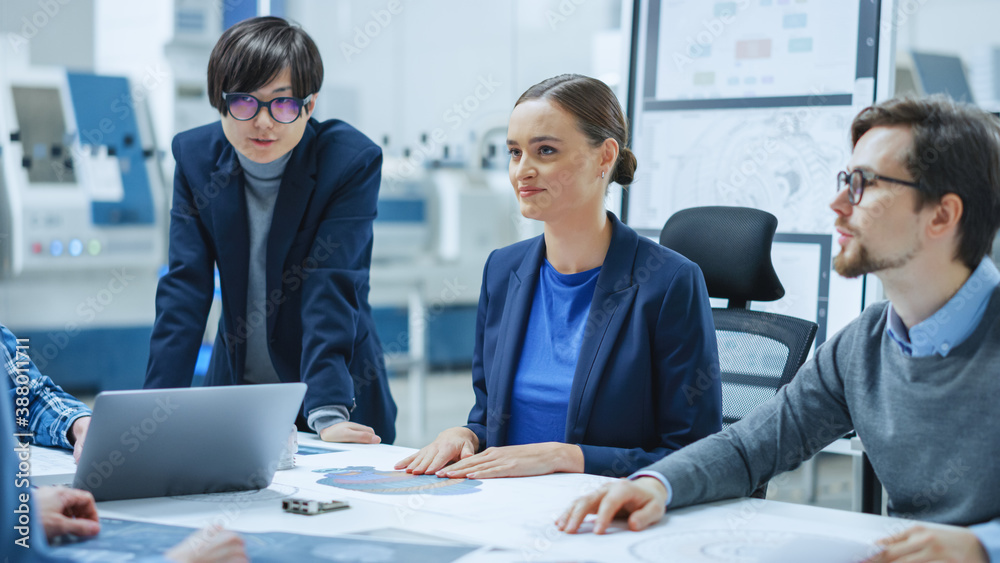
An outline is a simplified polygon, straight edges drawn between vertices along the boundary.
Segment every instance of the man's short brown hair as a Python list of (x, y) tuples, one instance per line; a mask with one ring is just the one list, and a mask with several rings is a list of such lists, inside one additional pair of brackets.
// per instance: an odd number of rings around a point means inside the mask
[(323, 64), (318, 50), (311, 37), (299, 27), (281, 18), (267, 16), (247, 19), (234, 25), (224, 32), (213, 49), (208, 66), (208, 94), (210, 102), (223, 116), (227, 111), (222, 93), (250, 93), (264, 86), (286, 68), (290, 68), (292, 96), (303, 98), (318, 91), (323, 81)]
[(909, 126), (913, 136), (913, 145), (906, 156), (904, 164), (910, 174), (919, 185), (918, 205), (936, 204), (946, 194), (955, 193), (963, 201), (963, 212), (959, 224), (959, 242), (956, 257), (973, 271), (990, 251), (1000, 222), (1000, 121), (993, 115), (971, 105), (956, 102), (942, 95), (920, 98), (906, 97), (889, 100), (862, 110), (853, 121), (851, 130), (853, 146), (870, 129), (881, 126)]

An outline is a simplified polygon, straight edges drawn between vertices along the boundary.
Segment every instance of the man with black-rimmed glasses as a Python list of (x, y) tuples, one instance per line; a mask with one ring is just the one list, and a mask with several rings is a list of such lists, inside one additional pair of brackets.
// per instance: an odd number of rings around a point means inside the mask
[(841, 251), (834, 261), (836, 272), (849, 278), (871, 273), (880, 278), (888, 301), (874, 305), (818, 349), (789, 385), (741, 421), (575, 503), (559, 518), (559, 528), (575, 533), (586, 514), (598, 513), (594, 531), (604, 533), (616, 513), (627, 512), (630, 529), (642, 529), (660, 520), (666, 509), (748, 495), (775, 475), (794, 468), (853, 427), (888, 493), (890, 515), (965, 527), (951, 529), (916, 527), (880, 542), (884, 550), (870, 560), (879, 562), (1000, 561), (1000, 472), (996, 468), (1000, 431), (1000, 367), (1000, 273), (988, 256), (1000, 221), (1000, 123), (987, 112), (940, 97), (890, 100), (863, 110), (852, 123), (853, 154), (846, 170), (838, 175), (838, 194), (832, 203)]

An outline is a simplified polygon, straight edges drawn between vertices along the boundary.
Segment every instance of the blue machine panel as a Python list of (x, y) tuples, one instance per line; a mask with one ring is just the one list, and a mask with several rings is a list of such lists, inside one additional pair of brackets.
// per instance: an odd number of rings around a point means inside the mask
[[(435, 313), (427, 316), (427, 363), (431, 369), (467, 369), (471, 366), (475, 339), (475, 325), (478, 308), (474, 305), (455, 305), (438, 308)], [(401, 354), (409, 351), (409, 342), (407, 312), (405, 307), (373, 307), (373, 316), (378, 334), (386, 354)]]
[(120, 162), (124, 196), (121, 202), (94, 201), (92, 205), (93, 224), (102, 226), (154, 224), (154, 210), (149, 178), (147, 172), (129, 84), (125, 78), (73, 73), (68, 73), (70, 92), (81, 142), (86, 147), (107, 146), (109, 154), (114, 154)]
[(243, 20), (257, 16), (257, 2), (245, 2), (225, 2), (222, 4), (223, 10), (223, 30), (227, 29), (233, 25)]
[(116, 390), (141, 388), (145, 377), (152, 326), (147, 326), (122, 327), (90, 329), (71, 332), (63, 330), (48, 331), (16, 330), (18, 337), (30, 341), (29, 354), (42, 374), (50, 376), (54, 382), (68, 390)]
[(376, 222), (393, 223), (423, 223), (426, 219), (426, 201), (421, 198), (379, 198), (378, 203)]

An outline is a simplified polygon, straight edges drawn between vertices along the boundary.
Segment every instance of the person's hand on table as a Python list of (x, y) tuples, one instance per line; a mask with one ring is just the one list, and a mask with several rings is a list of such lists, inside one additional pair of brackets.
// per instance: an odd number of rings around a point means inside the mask
[(434, 441), (414, 454), (403, 459), (395, 464), (395, 469), (418, 475), (435, 473), (453, 461), (462, 460), (474, 455), (478, 448), (478, 437), (470, 429), (463, 427), (454, 427), (441, 432)]
[(34, 491), (36, 506), (41, 514), (41, 520), (46, 536), (49, 540), (63, 535), (70, 534), (81, 537), (90, 537), (98, 534), (100, 528), (98, 515), (94, 498), (91, 493), (80, 490), (63, 487), (40, 487)]
[(877, 543), (884, 549), (865, 563), (888, 563), (892, 562), (905, 563), (989, 563), (989, 557), (975, 534), (966, 529), (945, 529), (929, 528), (917, 525), (898, 535), (881, 539)]
[(567, 533), (577, 533), (587, 514), (597, 514), (593, 530), (595, 534), (604, 534), (615, 517), (627, 517), (629, 530), (637, 531), (642, 530), (658, 522), (664, 516), (667, 500), (667, 490), (658, 479), (650, 477), (641, 477), (635, 480), (620, 480), (604, 486), (599, 490), (578, 499), (556, 520), (556, 527)]
[(556, 442), (541, 443), (488, 448), (479, 454), (469, 456), (441, 469), (436, 472), (437, 477), (478, 479), (543, 475), (560, 472), (582, 473), (584, 468), (583, 453), (579, 446)]
[(245, 544), (241, 537), (232, 532), (224, 530), (217, 526), (212, 526), (195, 532), (165, 554), (165, 558), (182, 563), (244, 563), (249, 561), (245, 549)]
[(331, 442), (373, 444), (377, 444), (381, 442), (380, 438), (371, 427), (348, 421), (344, 421), (330, 426), (321, 430), (319, 434), (320, 438), (324, 441)]
[(74, 446), (73, 453), (74, 461), (78, 463), (81, 455), (86, 436), (91, 420), (91, 416), (84, 416), (75, 420), (70, 430), (70, 440)]

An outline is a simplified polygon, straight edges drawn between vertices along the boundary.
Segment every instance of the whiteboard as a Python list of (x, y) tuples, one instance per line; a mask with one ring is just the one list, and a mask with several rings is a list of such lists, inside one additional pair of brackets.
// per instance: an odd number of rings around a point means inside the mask
[(629, 105), (633, 149), (639, 162), (634, 182), (623, 197), (622, 214), (628, 224), (646, 236), (656, 237), (667, 219), (677, 211), (696, 206), (719, 205), (743, 206), (767, 210), (779, 219), (773, 258), (787, 297), (776, 303), (755, 303), (751, 308), (781, 312), (819, 323), (818, 345), (861, 313), (864, 300), (864, 278), (848, 280), (832, 274), (832, 258), (840, 251), (833, 238), (835, 214), (828, 206), (836, 194), (836, 174), (846, 166), (851, 154), (849, 128), (854, 115), (877, 100), (876, 89), (887, 91), (878, 71), (891, 66), (893, 26), (879, 26), (892, 3), (872, 0), (640, 0), (635, 15)]

